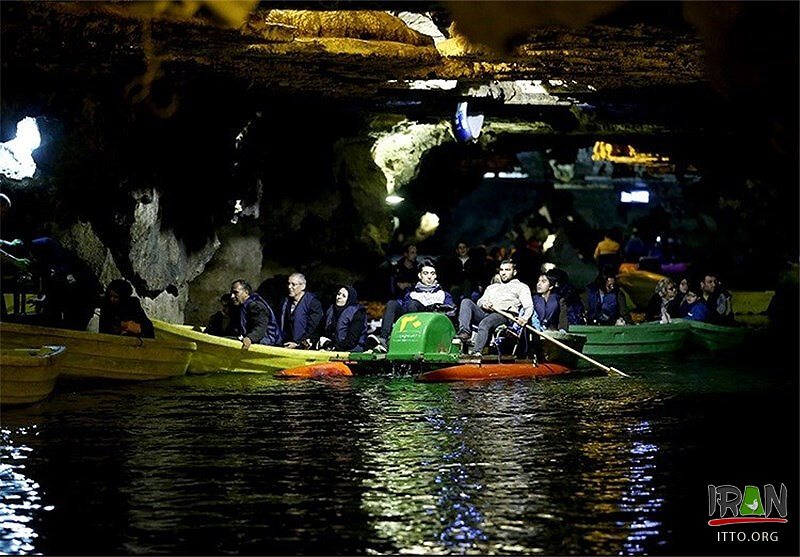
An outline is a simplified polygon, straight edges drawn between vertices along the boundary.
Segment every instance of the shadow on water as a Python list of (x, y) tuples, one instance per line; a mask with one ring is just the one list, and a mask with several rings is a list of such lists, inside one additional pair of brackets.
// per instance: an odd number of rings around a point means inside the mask
[(407, 378), (360, 377), (325, 381), (283, 381), (256, 375), (189, 376), (160, 382), (62, 385), (51, 400), (28, 408), (3, 410), (0, 448), (2, 486), (0, 550), (7, 553), (86, 554), (142, 553), (225, 554), (503, 553), (510, 554), (790, 554), (797, 551), (796, 518), (783, 528), (779, 541), (752, 546), (720, 544), (708, 524), (707, 485), (786, 484), (790, 491), (790, 518), (797, 516), (797, 368), (739, 357), (678, 355), (670, 357), (603, 360), (636, 376), (630, 379), (584, 374), (561, 378), (462, 384), (422, 384)]

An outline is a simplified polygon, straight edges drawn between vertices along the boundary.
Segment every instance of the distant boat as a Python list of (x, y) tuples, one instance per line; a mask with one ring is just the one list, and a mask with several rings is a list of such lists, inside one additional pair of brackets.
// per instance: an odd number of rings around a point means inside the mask
[(106, 334), (3, 322), (0, 327), (3, 348), (10, 347), (22, 348), (46, 344), (67, 346), (67, 351), (61, 362), (63, 376), (108, 379), (139, 380), (150, 380), (184, 375), (197, 345), (191, 342), (172, 342), (160, 339), (142, 339), (137, 337)]
[(28, 404), (38, 402), (45, 399), (53, 392), (57, 378), (61, 372), (61, 365), (66, 350), (64, 346), (43, 346), (39, 348), (21, 348), (13, 349), (4, 347), (0, 351), (0, 404)]
[(330, 362), (332, 358), (346, 359), (349, 353), (294, 349), (254, 344), (247, 350), (243, 350), (241, 341), (234, 339), (209, 335), (190, 325), (173, 324), (154, 319), (153, 321), (158, 337), (178, 341), (191, 341), (197, 344), (197, 351), (188, 367), (188, 373), (240, 372), (249, 373), (274, 373), (287, 369), (313, 364)]
[(682, 320), (674, 320), (669, 323), (650, 322), (630, 325), (616, 326), (571, 325), (568, 331), (586, 336), (587, 340), (583, 348), (583, 353), (589, 355), (617, 355), (666, 353), (678, 351), (688, 344), (690, 333), (690, 325), (688, 321)]
[(712, 351), (722, 351), (738, 349), (743, 347), (747, 338), (752, 331), (746, 327), (740, 326), (728, 326), (696, 321), (690, 321), (691, 327), (691, 342), (696, 346)]

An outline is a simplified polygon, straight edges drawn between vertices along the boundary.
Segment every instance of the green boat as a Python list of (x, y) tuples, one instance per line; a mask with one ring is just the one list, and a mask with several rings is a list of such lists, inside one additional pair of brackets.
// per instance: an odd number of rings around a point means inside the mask
[[(490, 354), (479, 357), (462, 354), (460, 341), (455, 338), (456, 331), (450, 319), (441, 313), (429, 312), (404, 314), (395, 324), (391, 334), (388, 353), (350, 353), (347, 358), (338, 360), (354, 366), (356, 373), (382, 372), (402, 370), (406, 369), (413, 373), (450, 366), (471, 363), (516, 363), (524, 361), (511, 354), (502, 355)], [(536, 361), (543, 363), (558, 363), (568, 367), (576, 367), (578, 356), (550, 342), (542, 341), (537, 343)], [(584, 336), (570, 333), (546, 332), (547, 335), (580, 352), (586, 340)]]
[(743, 347), (750, 331), (747, 327), (739, 326), (729, 326), (717, 325), (704, 322), (690, 321), (690, 325), (691, 341), (693, 345), (712, 351), (734, 350)]
[(620, 355), (666, 353), (678, 351), (686, 345), (689, 339), (691, 326), (688, 321), (680, 320), (675, 320), (670, 323), (651, 322), (632, 325), (616, 326), (604, 326), (576, 325), (570, 326), (570, 332), (584, 335), (587, 339), (582, 352), (587, 355)]

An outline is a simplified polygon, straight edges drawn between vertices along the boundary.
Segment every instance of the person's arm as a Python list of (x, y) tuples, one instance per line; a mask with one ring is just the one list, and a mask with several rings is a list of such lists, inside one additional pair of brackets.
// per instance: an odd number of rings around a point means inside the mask
[(359, 340), (366, 325), (366, 309), (362, 307), (355, 311), (349, 325), (345, 337), (341, 342), (336, 342), (336, 350), (347, 351), (351, 350), (357, 345)]
[(324, 315), (324, 314), (321, 302), (315, 297), (310, 299), (308, 307), (306, 327), (302, 337), (299, 339), (298, 343), (304, 348), (310, 348), (315, 341), (318, 334), (320, 324)]
[(122, 334), (129, 334), (145, 338), (155, 338), (154, 326), (142, 307), (140, 301), (135, 298), (131, 298), (129, 302), (130, 306), (129, 310), (123, 318), (121, 324), (122, 330)]
[(569, 326), (568, 317), (568, 313), (566, 303), (563, 297), (559, 297), (558, 304), (559, 302), (559, 310), (558, 329), (561, 330), (568, 331)]
[(30, 260), (26, 258), (18, 258), (5, 251), (0, 248), (0, 261), (4, 263), (9, 263), (24, 271), (28, 270), (31, 264)]
[(250, 344), (258, 344), (267, 334), (267, 330), (269, 323), (269, 313), (264, 305), (257, 301), (253, 301), (244, 309), (247, 313), (247, 325), (249, 330), (243, 332), (244, 336), (249, 339)]
[(534, 311), (532, 295), (529, 287), (523, 283), (520, 283), (519, 298), (521, 305), (520, 312), (516, 321), (523, 326), (531, 317)]

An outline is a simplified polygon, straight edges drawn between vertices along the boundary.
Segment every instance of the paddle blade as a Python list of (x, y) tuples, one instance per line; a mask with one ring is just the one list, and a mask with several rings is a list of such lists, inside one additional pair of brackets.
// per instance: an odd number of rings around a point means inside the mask
[(281, 371), (275, 374), (276, 377), (293, 378), (314, 378), (344, 376), (352, 376), (353, 374), (349, 367), (341, 362), (321, 362), (297, 367)]

